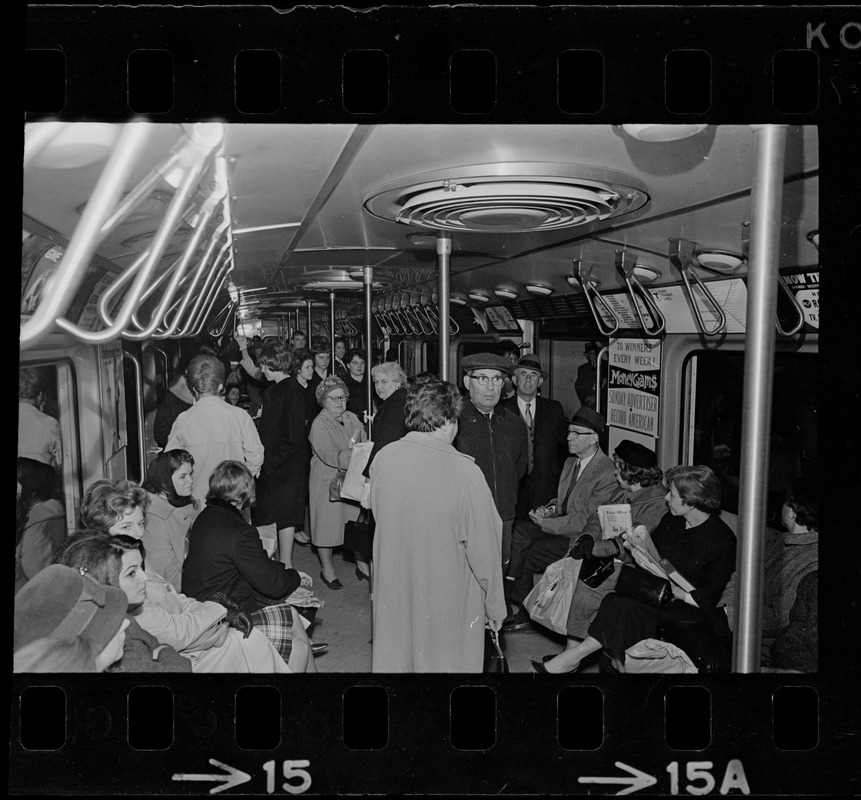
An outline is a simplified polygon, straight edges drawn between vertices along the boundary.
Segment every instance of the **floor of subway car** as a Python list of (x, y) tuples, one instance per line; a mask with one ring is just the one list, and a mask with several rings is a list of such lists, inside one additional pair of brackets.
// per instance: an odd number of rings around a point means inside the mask
[[(340, 590), (330, 590), (320, 579), (320, 564), (312, 546), (300, 546), (297, 542), (293, 549), (293, 567), (313, 577), (313, 591), (324, 602), (316, 615), (316, 623), (312, 631), (313, 642), (327, 642), (330, 648), (315, 659), (320, 673), (332, 672), (370, 673), (372, 660), (372, 603), (368, 582), (356, 578), (356, 566), (350, 552), (339, 549), (334, 551), (333, 560), (338, 577), (344, 588)], [(529, 631), (505, 634), (503, 638), (505, 653), (511, 673), (530, 673), (530, 660), (540, 661), (543, 655), (562, 651), (564, 644), (564, 637), (534, 624)], [(596, 666), (584, 666), (583, 672), (596, 671)]]

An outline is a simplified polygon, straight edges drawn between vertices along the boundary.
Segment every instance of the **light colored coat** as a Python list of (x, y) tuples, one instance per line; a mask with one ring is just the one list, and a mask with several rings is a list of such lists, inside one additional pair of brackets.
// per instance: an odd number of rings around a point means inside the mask
[(192, 505), (177, 507), (171, 505), (166, 498), (149, 492), (150, 505), (147, 510), (146, 529), (142, 539), (146, 552), (146, 569), (153, 570), (170, 583), (177, 591), (181, 591), (182, 566), (186, 553), (186, 536), (199, 510)]
[(344, 502), (329, 502), (329, 485), (338, 472), (347, 468), (350, 460), (352, 443), (367, 441), (364, 427), (352, 412), (345, 411), (341, 418), (343, 426), (324, 408), (313, 421), (309, 437), (312, 449), (309, 484), (309, 507), (312, 543), (319, 547), (336, 547), (343, 544), (343, 531), (345, 523), (358, 518), (359, 506)]
[[(225, 607), (212, 601), (200, 602), (178, 592), (156, 573), (148, 571), (147, 598), (135, 619), (141, 627), (152, 635), (162, 644), (168, 644), (192, 661), (192, 671), (196, 673), (287, 673), (292, 672), (267, 637), (255, 627), (247, 640), (239, 630), (227, 628)], [(193, 644), (204, 636), (215, 644), (198, 650)]]
[(194, 468), (192, 496), (202, 505), (208, 490), (209, 477), (217, 465), (225, 460), (236, 460), (245, 463), (255, 477), (259, 474), (264, 459), (264, 449), (251, 417), (244, 409), (230, 405), (221, 397), (207, 396), (199, 399), (191, 408), (177, 415), (164, 450), (183, 449), (191, 453), (195, 461)]
[(481, 672), (483, 667), (485, 618), (502, 621), (506, 614), (500, 559), (502, 524), (485, 477), (472, 458), (430, 434), (411, 432), (379, 451), (371, 467), (370, 503), (376, 522), (373, 555), (375, 565), (373, 671), (399, 673), (426, 672)]

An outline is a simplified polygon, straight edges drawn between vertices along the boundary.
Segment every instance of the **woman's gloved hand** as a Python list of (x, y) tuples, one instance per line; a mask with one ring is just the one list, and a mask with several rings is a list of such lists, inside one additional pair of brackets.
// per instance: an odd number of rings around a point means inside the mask
[(248, 638), (254, 626), (252, 621), (247, 612), (241, 610), (238, 605), (227, 595), (223, 592), (217, 592), (212, 595), (212, 599), (225, 607), (227, 610), (226, 620), (229, 626), (238, 630), (243, 634), (243, 638)]

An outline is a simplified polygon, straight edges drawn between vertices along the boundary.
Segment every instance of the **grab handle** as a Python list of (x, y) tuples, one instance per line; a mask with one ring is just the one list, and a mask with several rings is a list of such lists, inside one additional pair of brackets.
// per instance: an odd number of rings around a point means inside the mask
[[(706, 335), (713, 336), (723, 331), (726, 326), (726, 317), (724, 311), (701, 279), (692, 268), (694, 252), (694, 243), (679, 239), (670, 239), (669, 258), (670, 262), (681, 274), (685, 284), (689, 301), (693, 309), (700, 330)], [(711, 330), (707, 329), (698, 305), (694, 296), (690, 279), (691, 275), (702, 292), (705, 299), (712, 308), (717, 318), (717, 325)]]
[[(619, 330), (620, 321), (612, 309), (597, 291), (591, 275), (591, 267), (576, 258), (573, 262), (573, 274), (582, 288), (597, 327), (602, 336), (608, 337), (613, 335)], [(613, 327), (607, 327), (604, 322), (595, 305), (596, 301), (600, 303), (613, 321)]]
[[(636, 257), (623, 250), (615, 253), (617, 270), (625, 279), (633, 308), (637, 315), (644, 332), (650, 336), (659, 336), (665, 329), (665, 319), (655, 303), (649, 291), (642, 286), (635, 273), (636, 265)], [(637, 301), (637, 294), (645, 305), (655, 326), (650, 328), (646, 323), (641, 310), (640, 305)]]

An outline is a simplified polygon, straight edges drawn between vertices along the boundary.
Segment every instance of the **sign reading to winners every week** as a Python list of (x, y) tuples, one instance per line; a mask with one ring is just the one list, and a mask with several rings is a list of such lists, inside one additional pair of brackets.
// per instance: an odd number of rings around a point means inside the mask
[(660, 385), (660, 362), (661, 348), (659, 339), (621, 338), (611, 343), (609, 350), (608, 377), (608, 413), (607, 420), (610, 425), (639, 433), (654, 438), (658, 437), (658, 420)]

